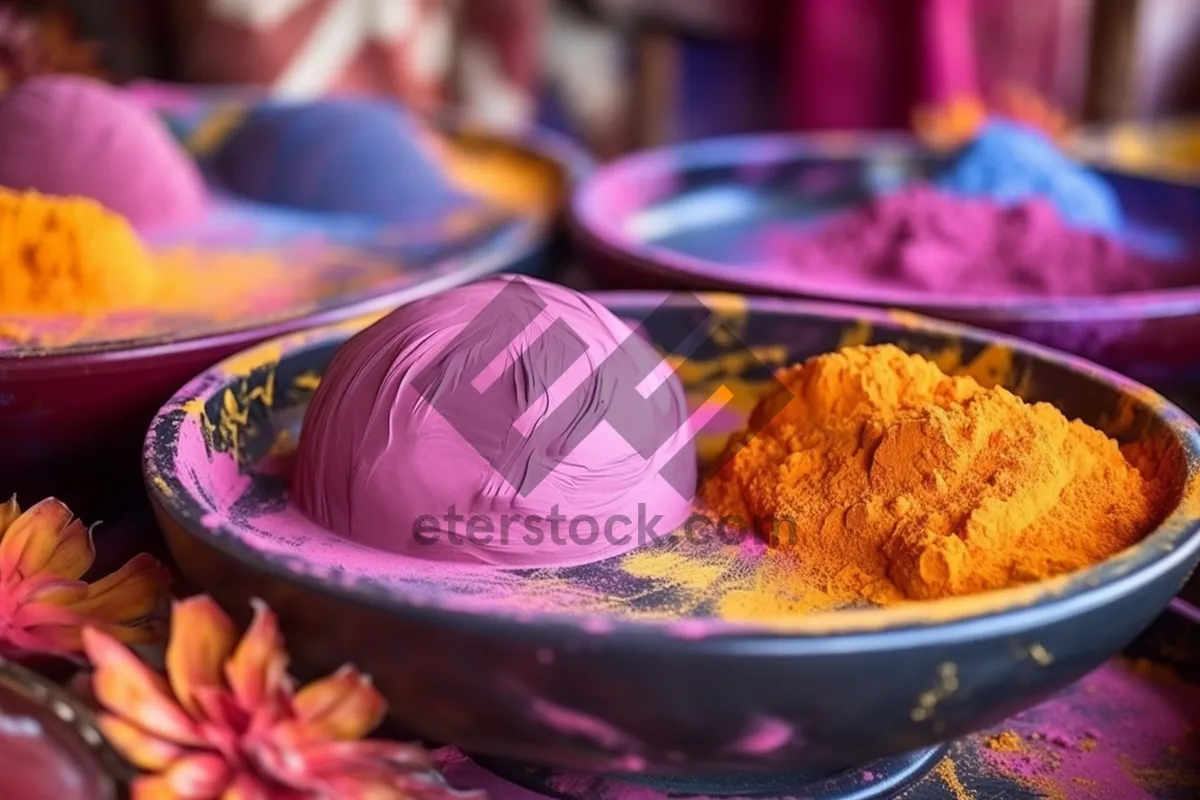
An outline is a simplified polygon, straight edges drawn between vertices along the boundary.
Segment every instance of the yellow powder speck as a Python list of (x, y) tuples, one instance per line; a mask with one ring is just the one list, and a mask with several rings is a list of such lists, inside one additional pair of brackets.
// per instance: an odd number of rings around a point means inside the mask
[(293, 381), (293, 386), (297, 389), (303, 391), (314, 392), (318, 387), (321, 380), (321, 376), (315, 373), (309, 372), (296, 377)]
[(1042, 666), (1047, 666), (1053, 662), (1053, 656), (1044, 646), (1039, 643), (1035, 643), (1029, 647), (1029, 655), (1036, 663)]
[(997, 752), (1005, 752), (1012, 753), (1025, 751), (1025, 743), (1020, 734), (1013, 731), (1004, 731), (1000, 733), (990, 737), (986, 741), (986, 746), (990, 749)]
[(1085, 752), (1092, 752), (1097, 748), (1099, 744), (1098, 740), (1090, 736), (1086, 736), (1079, 741), (1079, 749)]

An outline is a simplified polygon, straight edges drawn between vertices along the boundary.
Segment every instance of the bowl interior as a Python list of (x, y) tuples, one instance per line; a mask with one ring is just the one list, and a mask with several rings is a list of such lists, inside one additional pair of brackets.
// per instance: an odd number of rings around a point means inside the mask
[(676, 367), (695, 408), (725, 385), (735, 397), (696, 439), (701, 461), (716, 455), (728, 434), (739, 428), (775, 368), (849, 344), (890, 342), (935, 359), (946, 369), (972, 374), (983, 382), (1002, 384), (1030, 399), (1048, 401), (1120, 439), (1155, 442), (1174, 474), (1180, 506), (1164, 513), (1164, 523), (1142, 543), (1098, 567), (1023, 588), (882, 610), (856, 610), (750, 619), (725, 611), (730, 594), (754, 589), (763, 550), (745, 536), (735, 542), (716, 536), (671, 537), (661, 530), (630, 554), (578, 567), (507, 571), (439, 563), (358, 546), (312, 524), (287, 499), (290, 463), (310, 398), (333, 352), (364, 323), (349, 323), (278, 339), (217, 365), (184, 388), (157, 416), (146, 444), (145, 469), (153, 499), (189, 532), (240, 561), (319, 591), (348, 593), (362, 600), (412, 612), (531, 619), (598, 627), (681, 625), (696, 636), (755, 628), (801, 634), (917, 626), (1001, 612), (1066, 598), (1155, 567), (1165, 559), (1186, 558), (1198, 545), (1194, 513), (1182, 501), (1196, 496), (1192, 469), (1199, 443), (1194, 422), (1150, 391), (1090, 364), (1034, 347), (904, 315), (769, 299), (639, 293), (599, 295), (619, 316), (640, 321), (653, 341), (680, 341), (688, 331), (704, 330), (701, 347)]
[[(587, 244), (609, 250), (630, 261), (636, 269), (687, 280), (689, 286), (804, 295), (929, 310), (980, 307), (1021, 309), (1052, 305), (1060, 311), (1065, 302), (1033, 296), (996, 297), (930, 293), (889, 286), (827, 285), (782, 268), (771, 254), (772, 233), (784, 228), (797, 229), (868, 200), (872, 195), (930, 177), (945, 162), (902, 135), (822, 135), (738, 137), (690, 144), (628, 157), (600, 169), (578, 192), (572, 212)], [(1200, 252), (1200, 234), (1193, 223), (1200, 211), (1200, 186), (1102, 170), (1118, 194), (1128, 224), (1121, 236), (1133, 250), (1168, 261)], [(1072, 298), (1069, 303), (1108, 302), (1108, 298)], [(1193, 308), (1200, 302), (1200, 289), (1191, 298)]]

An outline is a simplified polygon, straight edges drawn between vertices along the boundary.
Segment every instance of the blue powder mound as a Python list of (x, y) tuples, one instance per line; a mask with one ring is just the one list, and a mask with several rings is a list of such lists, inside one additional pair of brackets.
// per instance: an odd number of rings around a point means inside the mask
[(943, 190), (958, 195), (990, 198), (1002, 205), (1008, 206), (1036, 198), (1044, 198), (1053, 204), (1065, 222), (1073, 227), (1117, 234), (1122, 227), (1122, 213), (1116, 193), (1102, 177), (1067, 157), (1052, 141), (1036, 130), (1007, 121), (991, 121), (974, 141), (964, 149), (937, 180), (936, 185)]
[(330, 99), (311, 103), (264, 105), (251, 111), (213, 157), (208, 168), (226, 190), (256, 201), (318, 212), (355, 214), (400, 223), (433, 223), (475, 202), (447, 181), (426, 131), (408, 112), (388, 102), (357, 99)]

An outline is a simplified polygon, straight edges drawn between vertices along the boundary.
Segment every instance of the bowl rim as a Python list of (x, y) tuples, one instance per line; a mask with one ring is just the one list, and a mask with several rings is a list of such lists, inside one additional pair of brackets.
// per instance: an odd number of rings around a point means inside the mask
[[(1150, 410), (1173, 434), (1185, 457), (1185, 472), (1179, 499), (1163, 520), (1138, 543), (1100, 563), (1064, 576), (986, 593), (875, 609), (849, 609), (735, 622), (710, 617), (672, 620), (652, 620), (555, 612), (483, 612), (416, 603), (373, 579), (337, 584), (291, 567), (294, 557), (268, 553), (253, 546), (228, 526), (205, 527), (198, 513), (179, 515), (177, 506), (189, 493), (183, 482), (158, 470), (158, 461), (173, 462), (174, 441), (160, 455), (154, 431), (182, 408), (185, 417), (198, 415), (202, 403), (195, 402), (251, 369), (255, 353), (267, 359), (347, 338), (370, 321), (360, 319), (277, 338), (214, 365), (185, 385), (156, 415), (143, 447), (143, 473), (151, 503), (189, 536), (259, 573), (339, 600), (442, 627), (467, 628), (479, 635), (540, 639), (550, 635), (596, 634), (614, 638), (629, 648), (661, 648), (663, 640), (700, 651), (776, 654), (801, 648), (812, 655), (889, 649), (1014, 634), (1082, 614), (1121, 598), (1200, 557), (1200, 426), (1180, 409), (1146, 386), (1083, 359), (1015, 338), (902, 312), (804, 300), (711, 293), (694, 293), (714, 313), (739, 313), (745, 310), (818, 317), (957, 337), (986, 345), (1000, 345), (1104, 383)], [(651, 308), (672, 300), (669, 292), (596, 292), (588, 295), (610, 308)], [(226, 373), (221, 366), (235, 359), (240, 372)]]
[[(940, 156), (909, 134), (892, 132), (868, 133), (846, 131), (817, 133), (777, 133), (737, 135), (648, 149), (615, 159), (597, 168), (576, 190), (568, 206), (568, 229), (578, 244), (630, 268), (659, 277), (693, 285), (697, 279), (724, 290), (765, 293), (881, 307), (904, 307), (937, 316), (939, 312), (969, 313), (973, 320), (1015, 320), (1094, 321), (1174, 317), (1200, 312), (1200, 285), (1171, 289), (1154, 289), (1100, 295), (1053, 298), (1035, 295), (998, 295), (933, 292), (901, 288), (830, 284), (816, 281), (802, 287), (796, 282), (780, 282), (761, 270), (741, 269), (646, 242), (626, 232), (628, 219), (646, 206), (642, 201), (631, 211), (616, 213), (603, 202), (608, 194), (642, 182), (670, 182), (674, 175), (705, 166), (765, 164), (784, 156), (808, 156), (833, 162), (858, 160), (869, 154), (878, 159)], [(1101, 173), (1186, 187), (1191, 183), (1113, 169), (1092, 163)]]
[(289, 316), (258, 325), (233, 325), (206, 333), (176, 337), (168, 333), (128, 339), (90, 342), (45, 349), (0, 349), (0, 376), (15, 379), (30, 374), (84, 366), (113, 365), (244, 345), (300, 330), (341, 322), (404, 304), (483, 277), (529, 258), (547, 245), (559, 216), (564, 216), (574, 189), (595, 167), (594, 159), (571, 139), (541, 126), (511, 134), (463, 116), (447, 116), (442, 129), (457, 135), (482, 137), (530, 154), (555, 166), (561, 172), (564, 183), (563, 199), (550, 210), (524, 219), (508, 218), (513, 227), (503, 232), (502, 240), (445, 260), (444, 264), (458, 263), (457, 268), (436, 270), (432, 276), (389, 291), (311, 313)]
[(33, 670), (0, 655), (0, 686), (20, 697), (42, 711), (58, 731), (70, 736), (81, 751), (86, 752), (97, 769), (103, 795), (96, 800), (115, 800), (122, 795), (122, 790), (131, 776), (130, 769), (104, 736), (97, 722), (96, 713), (66, 689)]

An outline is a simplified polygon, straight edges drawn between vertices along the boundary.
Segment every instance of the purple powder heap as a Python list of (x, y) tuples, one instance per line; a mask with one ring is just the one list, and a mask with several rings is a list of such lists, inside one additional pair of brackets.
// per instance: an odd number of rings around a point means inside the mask
[(941, 293), (1063, 297), (1113, 294), (1180, 284), (1180, 271), (1133, 253), (1118, 241), (1104, 234), (1068, 227), (1050, 201), (1037, 198), (1004, 207), (989, 199), (956, 197), (923, 183), (873, 200), (808, 232), (779, 232), (768, 245), (769, 252), (808, 279), (816, 279), (826, 284), (887, 286)]

